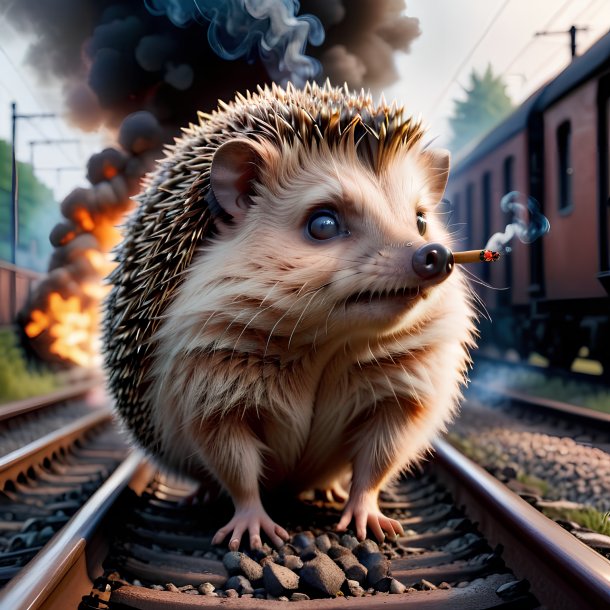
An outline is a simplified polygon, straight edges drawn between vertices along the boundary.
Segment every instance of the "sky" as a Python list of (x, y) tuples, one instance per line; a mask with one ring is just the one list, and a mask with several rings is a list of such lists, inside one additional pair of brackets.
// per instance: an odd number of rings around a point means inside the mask
[[(570, 63), (569, 38), (567, 33), (541, 37), (534, 36), (538, 30), (565, 31), (572, 25), (590, 28), (577, 35), (578, 52), (582, 53), (610, 29), (610, 0), (452, 0), (407, 0), (407, 14), (420, 20), (422, 34), (412, 45), (410, 54), (398, 54), (396, 60), (401, 79), (385, 91), (386, 100), (398, 99), (414, 114), (421, 114), (439, 145), (446, 144), (450, 138), (447, 121), (452, 111), (453, 99), (463, 97), (463, 89), (473, 68), (482, 72), (490, 62), (495, 73), (504, 77), (510, 97), (518, 104)], [(85, 164), (90, 155), (109, 144), (106, 134), (87, 134), (73, 129), (62, 119), (61, 93), (39, 82), (22, 64), (28, 41), (0, 16), (0, 138), (11, 140), (11, 101), (17, 101), (19, 114), (56, 113), (55, 119), (18, 119), (17, 155), (20, 160), (30, 162), (32, 148), (29, 142), (50, 139), (77, 139), (79, 143), (67, 143), (55, 145), (34, 144), (34, 164), (37, 175), (53, 189), (58, 201), (75, 187), (85, 185)]]

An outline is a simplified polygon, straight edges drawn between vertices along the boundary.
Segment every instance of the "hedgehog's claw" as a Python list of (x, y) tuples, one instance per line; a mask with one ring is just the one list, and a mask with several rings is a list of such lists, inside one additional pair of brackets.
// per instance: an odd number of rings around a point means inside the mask
[(404, 530), (401, 524), (396, 520), (386, 517), (379, 509), (377, 503), (377, 495), (373, 493), (359, 495), (355, 497), (350, 496), (337, 527), (337, 531), (345, 531), (353, 518), (356, 532), (356, 537), (360, 540), (364, 540), (366, 536), (367, 526), (380, 543), (384, 541), (387, 533), (390, 539), (394, 540), (399, 536), (404, 535)]
[(254, 505), (236, 506), (235, 513), (230, 522), (218, 530), (212, 540), (212, 544), (219, 544), (230, 534), (229, 548), (232, 552), (238, 550), (244, 533), (248, 532), (249, 536), (250, 548), (254, 549), (262, 546), (260, 534), (262, 530), (276, 547), (281, 547), (290, 536), (285, 529), (274, 522), (267, 514), (262, 505), (259, 503)]

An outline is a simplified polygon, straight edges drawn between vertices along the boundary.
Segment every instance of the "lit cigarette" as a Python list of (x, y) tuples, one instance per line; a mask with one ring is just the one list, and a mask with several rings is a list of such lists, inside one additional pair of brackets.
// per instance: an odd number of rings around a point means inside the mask
[(454, 263), (459, 264), (481, 262), (496, 262), (500, 257), (500, 253), (495, 251), (487, 250), (469, 250), (471, 251), (453, 252)]

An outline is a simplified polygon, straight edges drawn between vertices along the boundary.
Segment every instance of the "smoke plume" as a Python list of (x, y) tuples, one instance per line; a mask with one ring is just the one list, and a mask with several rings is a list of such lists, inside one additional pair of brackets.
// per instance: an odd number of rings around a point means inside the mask
[(522, 194), (517, 191), (512, 191), (502, 197), (500, 205), (503, 212), (514, 215), (512, 221), (506, 226), (504, 231), (496, 233), (490, 237), (484, 249), (507, 253), (512, 250), (508, 245), (515, 235), (522, 243), (529, 244), (548, 232), (551, 228), (548, 220), (541, 212), (537, 201), (532, 197), (527, 197), (527, 206), (519, 202)]
[(35, 292), (30, 304), (20, 313), (20, 322), (36, 354), (55, 360), (91, 364), (97, 327), (97, 308), (105, 290), (100, 281), (110, 268), (108, 253), (120, 238), (116, 227), (131, 208), (130, 196), (138, 192), (142, 177), (161, 154), (161, 146), (179, 134), (179, 128), (196, 119), (196, 112), (213, 110), (219, 99), (231, 99), (235, 93), (274, 81), (299, 85), (308, 79), (331, 79), (336, 85), (345, 82), (352, 88), (369, 87), (376, 92), (396, 79), (394, 51), (408, 52), (413, 39), (420, 35), (418, 20), (405, 16), (404, 0), (305, 0), (300, 7), (296, 0), (91, 0), (0, 0), (0, 14), (30, 41), (26, 62), (43, 83), (62, 87), (68, 119), (83, 130), (105, 129), (113, 135), (118, 144), (91, 157), (86, 171), (91, 187), (72, 191), (60, 205), (65, 219), (52, 230), (50, 238), (56, 249), (49, 264), (49, 273)]
[(405, 15), (404, 0), (304, 0), (299, 8), (295, 0), (139, 0), (57, 0), (53, 2), (42, 0), (0, 0), (0, 13), (24, 36), (32, 38), (27, 54), (27, 65), (46, 83), (58, 83), (62, 86), (68, 114), (75, 124), (86, 130), (108, 127), (116, 130), (125, 116), (139, 110), (146, 110), (156, 117), (169, 135), (194, 118), (197, 110), (210, 110), (218, 99), (231, 98), (236, 90), (252, 89), (271, 80), (302, 82), (305, 78), (329, 79), (336, 84), (346, 83), (353, 88), (371, 88), (377, 92), (397, 79), (393, 55), (395, 51), (408, 52), (412, 41), (420, 34), (418, 20)]

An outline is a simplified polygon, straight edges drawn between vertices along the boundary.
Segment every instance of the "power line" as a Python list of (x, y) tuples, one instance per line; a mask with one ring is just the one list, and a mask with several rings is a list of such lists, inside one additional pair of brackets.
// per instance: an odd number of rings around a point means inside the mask
[[(532, 37), (528, 42), (513, 58), (500, 74), (502, 76), (509, 72), (514, 65), (533, 45), (536, 41), (536, 38)], [(565, 0), (565, 1), (541, 28), (544, 29), (550, 27), (557, 17), (561, 15), (570, 4), (572, 0)], [(598, 0), (593, 0), (594, 2)]]
[(491, 29), (505, 9), (511, 0), (505, 0), (503, 3), (493, 16), (491, 20), (484, 29), (481, 35), (475, 44), (467, 54), (460, 64), (450, 80), (435, 100), (430, 110), (429, 114), (432, 115), (451, 87), (455, 83), (461, 72), (468, 62), (472, 57), (482, 42), (486, 37)]
[[(22, 71), (17, 68), (13, 61), (4, 48), (0, 44), (0, 52), (5, 58), (25, 87), (33, 100), (40, 110), (44, 110), (44, 106), (38, 98), (36, 94), (22, 74)], [(60, 145), (58, 148), (66, 159), (71, 162), (78, 163), (78, 160), (66, 153), (66, 150)], [(43, 131), (34, 123), (34, 127), (41, 136), (48, 139), (48, 134)], [(60, 130), (61, 136), (65, 135)]]

